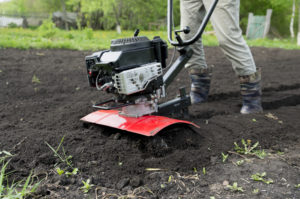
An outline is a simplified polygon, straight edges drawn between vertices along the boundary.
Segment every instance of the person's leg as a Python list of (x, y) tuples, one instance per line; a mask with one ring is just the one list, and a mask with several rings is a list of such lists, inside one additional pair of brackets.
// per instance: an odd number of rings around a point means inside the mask
[[(207, 66), (206, 60), (205, 59), (205, 55), (201, 39), (200, 39), (189, 47), (193, 49), (194, 54), (185, 66), (189, 73), (192, 82), (190, 95), (192, 104), (198, 103), (202, 102), (206, 100), (208, 95), (210, 85), (211, 73)], [(205, 14), (205, 8), (201, 0), (181, 0), (180, 3), (181, 3), (180, 7), (181, 13), (181, 28), (184, 28), (185, 26), (189, 26), (191, 30), (189, 34), (181, 34), (183, 40), (187, 40), (193, 37), (197, 31), (200, 25)]]
[[(256, 72), (256, 66), (251, 52), (242, 35), (242, 32), (239, 25), (239, 18), (240, 0), (220, 0), (214, 12), (211, 17), (211, 22), (215, 31), (217, 37), (221, 48), (225, 55), (231, 62), (234, 70), (238, 76), (250, 75)], [(209, 9), (213, 0), (205, 0), (204, 3), (206, 9)]]
[[(186, 34), (182, 33), (181, 36), (183, 40), (188, 40), (192, 38), (196, 33), (200, 25), (205, 14), (205, 8), (202, 2), (202, 0), (181, 0), (180, 2), (181, 22), (181, 26), (182, 30), (185, 26), (190, 26), (190, 33)], [(201, 39), (198, 40), (198, 41), (191, 45), (190, 44), (190, 48), (192, 48), (194, 52), (193, 56), (191, 58), (185, 66), (185, 68), (189, 70), (194, 68), (195, 69), (203, 69), (207, 68), (206, 59), (205, 61), (205, 56)]]
[[(256, 66), (251, 52), (242, 35), (242, 32), (239, 25), (239, 18), (240, 0), (220, 0), (211, 18), (211, 21), (217, 37), (219, 41), (219, 45), (226, 56), (231, 62), (234, 70), (237, 75), (240, 79), (241, 90), (241, 94), (243, 98), (243, 106), (241, 110), (242, 114), (254, 113), (262, 111), (261, 102), (261, 75), (260, 70), (256, 70)], [(209, 8), (213, 0), (206, 0), (204, 2), (206, 9), (210, 9)]]

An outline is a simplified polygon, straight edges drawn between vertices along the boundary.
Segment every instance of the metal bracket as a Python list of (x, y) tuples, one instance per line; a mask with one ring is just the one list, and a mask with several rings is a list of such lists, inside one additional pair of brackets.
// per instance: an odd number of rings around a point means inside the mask
[[(109, 99), (109, 100), (95, 104), (94, 103), (93, 108), (96, 108), (104, 110), (108, 110), (117, 109), (127, 106), (134, 104), (132, 103), (116, 103), (114, 99)], [(108, 104), (110, 103), (114, 103), (116, 104), (112, 106)]]
[(186, 95), (186, 92), (184, 87), (183, 87), (179, 89), (179, 91), (180, 95), (176, 98), (172, 100), (166, 102), (159, 105), (158, 106), (158, 115), (166, 115), (164, 116), (170, 115), (174, 117), (182, 117), (186, 119), (190, 118), (189, 117), (189, 113), (188, 108), (191, 104), (190, 97), (189, 95)]

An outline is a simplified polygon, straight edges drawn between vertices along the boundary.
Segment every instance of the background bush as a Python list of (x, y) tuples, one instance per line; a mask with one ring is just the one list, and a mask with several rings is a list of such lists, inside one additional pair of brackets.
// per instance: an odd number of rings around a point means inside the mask
[[(66, 9), (66, 11), (75, 12), (78, 14), (78, 21), (79, 27), (85, 28), (85, 27), (104, 30), (113, 30), (119, 24), (123, 30), (132, 30), (138, 28), (145, 30), (150, 28), (149, 23), (156, 24), (155, 29), (166, 29), (167, 0), (46, 0), (13, 0), (10, 2), (1, 4), (0, 9), (0, 13), (18, 13), (24, 15), (31, 13), (47, 13), (50, 15), (54, 11)], [(271, 32), (276, 36), (289, 36), (289, 26), (292, 13), (292, 6), (293, 0), (241, 0), (241, 11), (240, 16), (242, 29), (245, 31), (247, 26), (248, 13), (252, 12), (256, 15), (265, 15), (267, 9), (273, 9), (273, 13), (271, 27)], [(174, 18), (175, 26), (178, 26), (180, 22), (180, 11), (179, 4), (180, 0), (174, 0)], [(295, 18), (295, 28), (297, 30), (298, 12)], [(298, 8), (300, 0), (296, 0)]]

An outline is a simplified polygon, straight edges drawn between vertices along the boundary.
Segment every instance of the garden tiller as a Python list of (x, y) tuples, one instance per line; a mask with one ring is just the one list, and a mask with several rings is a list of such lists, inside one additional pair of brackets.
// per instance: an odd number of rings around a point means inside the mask
[[(134, 36), (130, 38), (117, 39), (111, 41), (110, 50), (96, 52), (85, 58), (86, 62), (88, 80), (91, 87), (96, 87), (98, 91), (114, 94), (113, 98), (103, 102), (94, 105), (98, 110), (89, 114), (81, 119), (82, 121), (111, 127), (147, 136), (153, 136), (163, 129), (174, 124), (186, 124), (199, 127), (191, 122), (187, 121), (170, 118), (165, 116), (177, 117), (180, 115), (186, 117), (188, 116), (188, 108), (191, 104), (189, 95), (187, 95), (184, 88), (179, 89), (179, 96), (167, 102), (159, 103), (166, 95), (166, 89), (171, 83), (187, 62), (191, 57), (194, 51), (188, 47), (200, 38), (219, 0), (215, 0), (211, 7), (207, 12), (196, 34), (189, 40), (183, 41), (178, 33), (182, 32), (187, 35), (190, 31), (189, 26), (181, 30), (174, 31), (176, 41), (172, 40), (173, 30), (173, 0), (168, 0), (168, 37), (170, 44), (176, 47), (180, 55), (174, 63), (167, 69), (166, 63), (168, 52), (167, 43), (157, 36), (150, 40), (144, 36), (138, 36), (139, 30), (135, 31)], [(163, 72), (166, 67), (167, 71)]]

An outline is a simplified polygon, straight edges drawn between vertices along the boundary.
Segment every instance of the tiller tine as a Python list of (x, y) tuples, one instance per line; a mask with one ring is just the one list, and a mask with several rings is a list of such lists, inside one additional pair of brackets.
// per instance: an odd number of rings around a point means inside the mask
[(171, 125), (180, 123), (194, 126), (200, 128), (199, 126), (191, 122), (187, 121), (174, 119), (162, 116), (149, 115), (138, 117), (130, 117), (119, 115), (119, 110), (97, 110), (80, 119), (85, 122), (97, 124), (114, 128), (134, 133), (146, 136), (153, 136), (163, 129)]

